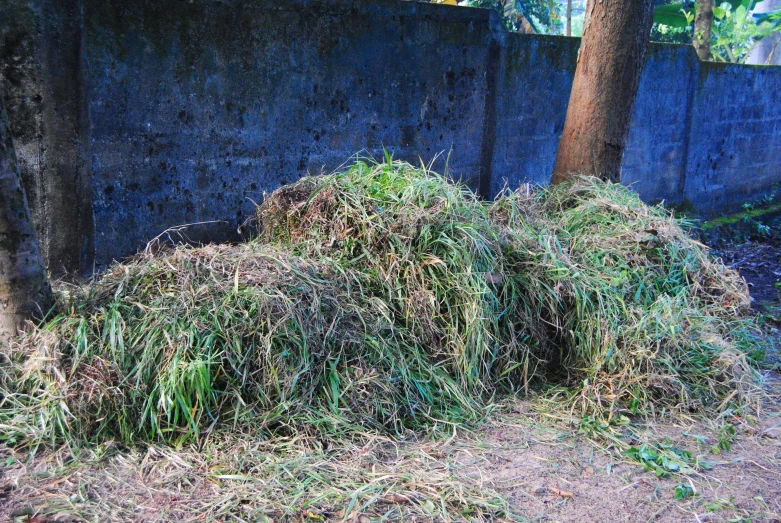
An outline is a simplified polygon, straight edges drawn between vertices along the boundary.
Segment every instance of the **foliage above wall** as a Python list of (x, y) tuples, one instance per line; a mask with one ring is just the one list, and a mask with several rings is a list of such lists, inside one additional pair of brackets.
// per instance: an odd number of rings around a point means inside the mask
[[(781, 32), (781, 9), (768, 12), (755, 12), (756, 6), (765, 0), (728, 0), (714, 7), (714, 19), (712, 49), (712, 59), (718, 61), (744, 63), (753, 50), (763, 38)], [(438, 2), (443, 4), (493, 9), (499, 12), (507, 28), (513, 32), (548, 34), (565, 34), (568, 1), (564, 0), (445, 0)], [(692, 39), (693, 22), (697, 7), (694, 1), (668, 3), (662, 0), (655, 10), (651, 41), (668, 43), (689, 44)], [(572, 0), (570, 18), (572, 36), (581, 36), (585, 7), (585, 0)]]
[[(716, 61), (743, 63), (762, 39), (781, 31), (781, 9), (765, 12), (756, 12), (756, 7), (765, 0), (728, 0), (713, 7), (714, 20), (711, 47), (711, 58)], [(697, 10), (697, 4), (689, 7), (682, 3), (672, 3), (656, 7), (654, 19), (655, 23), (651, 36), (652, 40), (673, 43), (690, 43), (692, 34), (692, 23)]]
[(455, 0), (446, 0), (438, 1), (434, 3), (493, 9), (501, 15), (506, 27), (511, 31), (525, 33), (552, 34), (560, 34), (563, 26), (562, 10), (559, 2), (552, 0), (463, 0), (459, 2)]

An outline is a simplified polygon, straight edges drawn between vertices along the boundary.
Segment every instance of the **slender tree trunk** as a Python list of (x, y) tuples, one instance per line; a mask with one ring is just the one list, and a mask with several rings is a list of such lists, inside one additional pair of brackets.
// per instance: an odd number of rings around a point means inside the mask
[(641, 72), (643, 67), (652, 23), (654, 0), (588, 0), (586, 10), (583, 34), (563, 132), (560, 142), (551, 183), (556, 184), (566, 181), (580, 174), (590, 175), (613, 181), (619, 181), (621, 164)]
[(699, 0), (694, 24), (693, 45), (700, 60), (705, 61), (710, 59), (710, 54), (712, 34), (713, 14), (714, 0)]
[(0, 90), (0, 344), (6, 343), (17, 331), (24, 321), (30, 319), (38, 319), (49, 310), (53, 302), (51, 289), (38, 244), (16, 162), (16, 158), (2, 96)]
[(566, 36), (571, 36), (572, 34), (571, 28), (572, 14), (572, 0), (567, 0), (566, 17)]

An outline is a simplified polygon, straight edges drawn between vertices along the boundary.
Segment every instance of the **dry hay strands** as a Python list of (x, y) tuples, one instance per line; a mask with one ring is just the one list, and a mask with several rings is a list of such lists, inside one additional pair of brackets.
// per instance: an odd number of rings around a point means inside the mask
[(663, 409), (698, 409), (749, 399), (757, 381), (751, 364), (762, 352), (753, 321), (744, 315), (749, 298), (742, 278), (711, 257), (663, 208), (647, 206), (628, 188), (585, 178), (565, 186), (503, 193), (493, 202), (481, 202), (465, 187), (424, 169), (390, 159), (382, 163), (359, 161), (339, 174), (305, 179), (272, 193), (257, 210), (261, 233), (256, 241), (236, 246), (182, 247), (115, 265), (82, 296), (75, 296), (61, 315), (19, 340), (0, 366), (0, 419), (7, 440), (20, 441), (111, 436), (127, 441), (158, 439), (181, 442), (218, 425), (269, 434), (387, 432), (399, 433), (481, 419), (495, 394), (518, 391), (543, 381), (568, 385), (571, 406), (591, 416), (611, 418), (616, 412), (652, 413)]
[[(523, 187), (516, 192), (505, 191), (492, 203), (481, 202), (468, 190), (420, 167), (386, 159), (385, 163), (359, 162), (338, 175), (310, 178), (270, 197), (258, 211), (259, 222), (264, 224), (263, 240), (312, 256), (326, 256), (374, 278), (382, 287), (378, 291), (402, 324), (442, 347), (445, 358), (460, 363), (452, 370), (464, 380), (475, 375), (485, 390), (524, 388), (535, 375), (567, 377), (577, 404), (588, 414), (626, 409), (639, 413), (672, 408), (694, 409), (716, 405), (736, 387), (746, 401), (757, 382), (750, 363), (762, 357), (763, 343), (755, 322), (747, 316), (749, 299), (745, 281), (686, 233), (687, 225), (659, 206), (647, 206), (630, 188), (584, 177), (571, 184), (542, 189)], [(268, 212), (285, 207), (283, 215)]]
[(236, 246), (182, 247), (161, 255), (139, 257), (130, 263), (113, 268), (93, 287), (101, 299), (87, 298), (76, 313), (58, 318), (19, 341), (20, 345), (7, 353), (3, 374), (3, 415), (9, 427), (7, 439), (37, 439), (43, 434), (56, 439), (113, 437), (126, 441), (162, 439), (181, 442), (216, 424), (248, 426), (261, 433), (376, 431), (388, 430), (401, 434), (442, 419), (454, 422), (479, 419), (481, 402), (463, 392), (456, 381), (427, 357), (411, 334), (393, 324), (385, 303), (361, 292), (364, 276), (327, 262), (314, 263), (256, 243)]

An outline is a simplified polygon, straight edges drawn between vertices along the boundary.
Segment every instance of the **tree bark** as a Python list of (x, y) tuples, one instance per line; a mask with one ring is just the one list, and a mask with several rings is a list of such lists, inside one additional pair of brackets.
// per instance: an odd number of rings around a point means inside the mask
[(0, 344), (6, 343), (26, 320), (39, 319), (48, 312), (54, 302), (47, 274), (41, 255), (34, 227), (31, 221), (28, 205), (18, 169), (2, 95), (0, 91)]
[(645, 58), (653, 16), (654, 0), (588, 0), (582, 39), (564, 127), (557, 155), (551, 184), (562, 183), (580, 174), (596, 176), (606, 180), (619, 181), (621, 163), (628, 134), (632, 111)]
[(714, 0), (699, 0), (694, 25), (693, 45), (700, 60), (705, 61), (710, 59), (711, 42), (712, 36), (713, 14)]

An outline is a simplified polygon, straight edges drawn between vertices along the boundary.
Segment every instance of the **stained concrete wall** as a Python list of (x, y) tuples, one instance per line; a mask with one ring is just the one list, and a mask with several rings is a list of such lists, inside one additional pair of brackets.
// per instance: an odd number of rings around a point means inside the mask
[(454, 148), (450, 159), (456, 173), (471, 177), (479, 174), (486, 84), (486, 57), (491, 34), (486, 11), (434, 9), (422, 4), (388, 2), (362, 6), (337, 1), (331, 4), (236, 2), (166, 2), (86, 0), (88, 93), (91, 133), (92, 175), (95, 186), (96, 260), (102, 264), (117, 252), (132, 252), (150, 233), (180, 223), (227, 219), (222, 232), (229, 235), (267, 193), (308, 173), (332, 169), (362, 148), (380, 156), (385, 145), (399, 157), (414, 160)]
[(543, 185), (548, 183), (554, 166), (559, 140), (563, 127), (576, 65), (579, 42), (577, 38), (512, 34), (506, 34), (503, 41), (501, 61), (496, 88), (496, 137), (493, 154), (490, 196), (507, 186), (514, 189), (520, 183), (528, 182)]
[(94, 254), (92, 212), (92, 188), (85, 151), (88, 141), (88, 128), (83, 70), (84, 62), (82, 40), (83, 33), (82, 8), (79, 2), (68, 0), (3, 0), (0, 5), (0, 87), (9, 116), (20, 170), (45, 260), (50, 271), (56, 275), (90, 270)]
[[(429, 160), (442, 151), (436, 167), (460, 179), (487, 196), (522, 182), (546, 183), (552, 170), (577, 58), (578, 39), (507, 34), (492, 11), (398, 1), (270, 0), (8, 0), (0, 9), (0, 55), (4, 67), (1, 79), (23, 165), (23, 173), (41, 234), (49, 245), (48, 265), (82, 273), (131, 253), (166, 228), (185, 223), (220, 221), (189, 228), (190, 239), (236, 239), (236, 230), (265, 193), (307, 174), (335, 168), (359, 150), (381, 157), (384, 148), (409, 161)], [(690, 205), (705, 216), (727, 210), (768, 193), (781, 179), (781, 69), (701, 64), (688, 46), (653, 45), (643, 73), (621, 176), (647, 199)]]
[(749, 66), (738, 67), (715, 63), (702, 63), (693, 77), (695, 81), (687, 167), (683, 187), (683, 197), (698, 209), (715, 210), (735, 208), (781, 184), (781, 67)]

